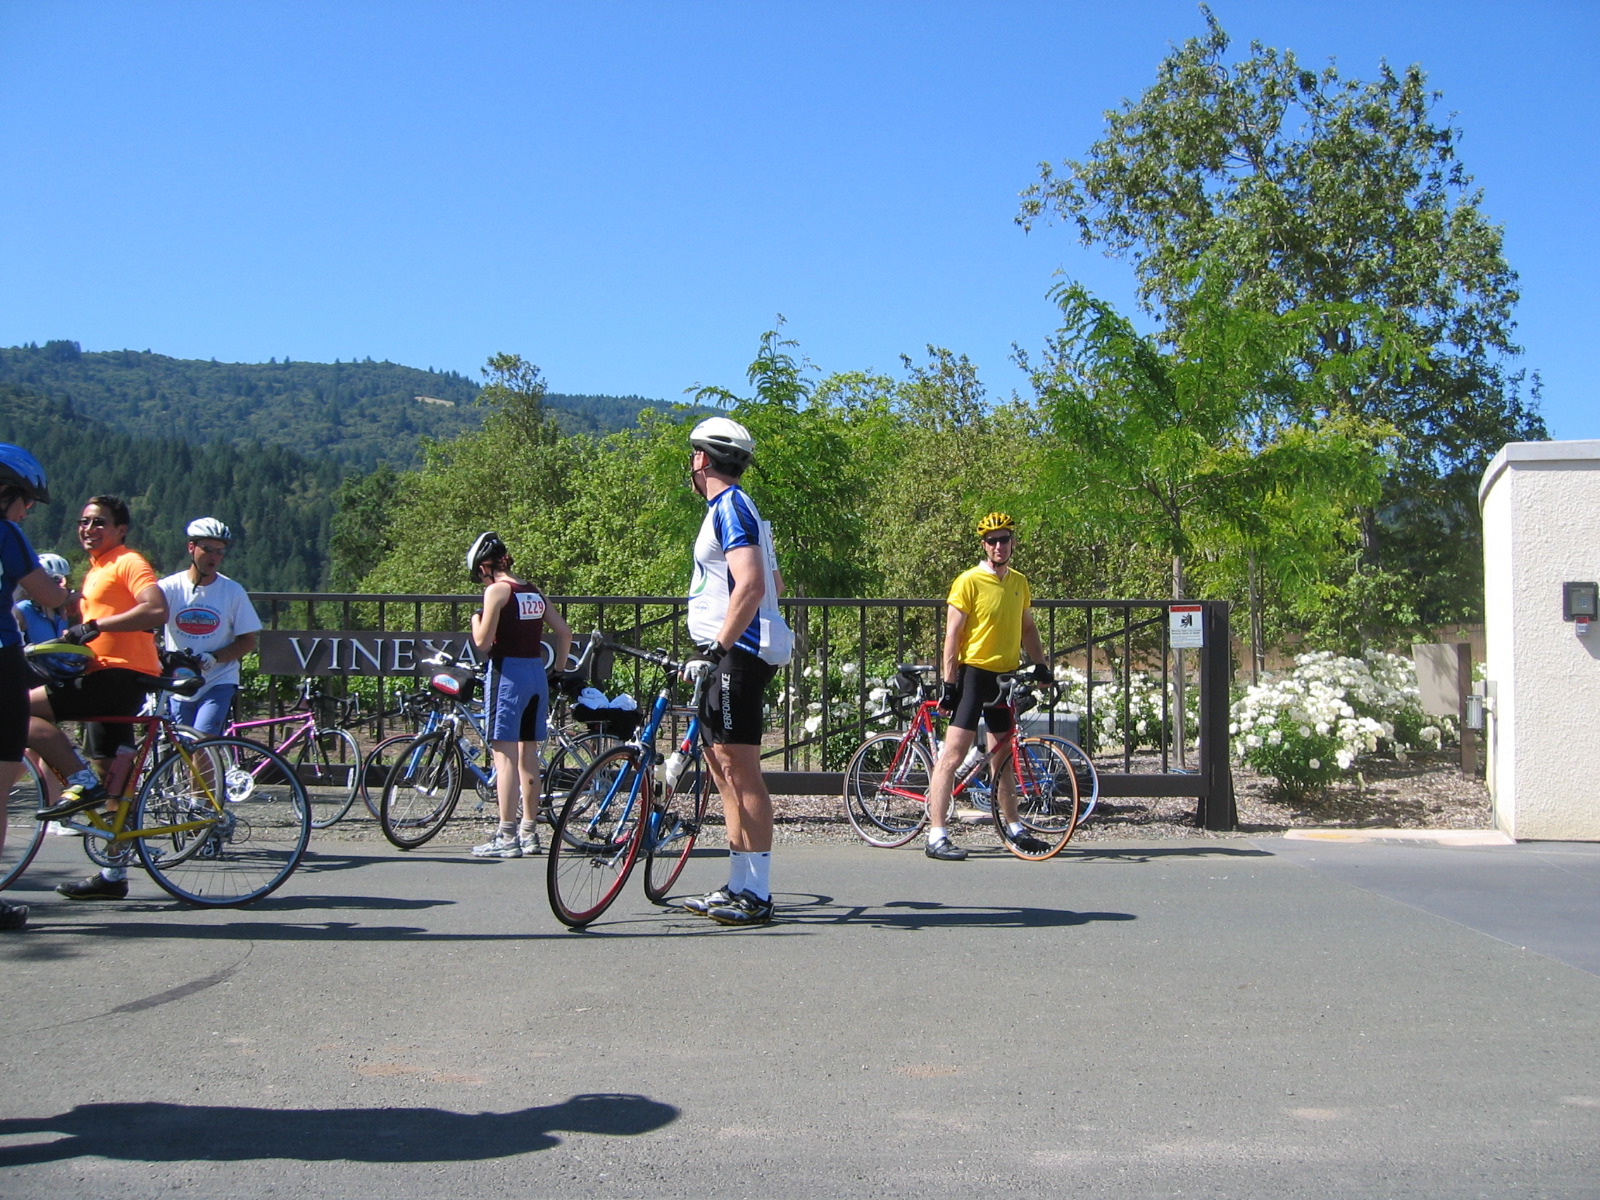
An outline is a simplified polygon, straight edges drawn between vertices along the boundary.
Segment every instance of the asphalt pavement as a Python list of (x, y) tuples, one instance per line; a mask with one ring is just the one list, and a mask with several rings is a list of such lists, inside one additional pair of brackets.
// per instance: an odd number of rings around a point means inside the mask
[[(854, 845), (780, 847), (772, 872), (782, 919), (765, 930), (731, 930), (647, 903), (638, 880), (590, 932), (566, 932), (545, 904), (543, 860), (473, 862), (458, 844), (412, 852), (313, 839), (313, 853), (280, 893), (244, 910), (180, 907), (136, 871), (128, 901), (72, 905), (48, 889), (87, 868), (76, 840), (55, 837), (10, 897), (35, 907), (26, 933), (0, 935), (6, 1079), (0, 1090), (0, 1197), (573, 1196), (1600, 1197), (1600, 847), (1559, 843), (1476, 848), (1241, 839), (1076, 844), (1046, 864), (986, 852), (958, 865)], [(678, 890), (707, 890), (724, 879), (720, 853), (693, 861)]]

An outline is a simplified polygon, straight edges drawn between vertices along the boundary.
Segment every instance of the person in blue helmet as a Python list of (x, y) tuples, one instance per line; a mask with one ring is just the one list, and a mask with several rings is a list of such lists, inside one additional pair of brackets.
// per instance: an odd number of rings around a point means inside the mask
[[(37, 503), (50, 501), (46, 476), (41, 464), (26, 450), (11, 444), (0, 442), (0, 584), (8, 595), (19, 589), (38, 605), (46, 609), (64, 607), (71, 598), (67, 588), (44, 568), (19, 524)], [(23, 636), (9, 607), (0, 616), (0, 791), (7, 795), (21, 773), (23, 753), (27, 744), (30, 717), (29, 688), (34, 679), (22, 652)], [(0, 900), (0, 929), (16, 930), (26, 926), (28, 906)], [(5, 810), (0, 808), (0, 847), (7, 833)]]

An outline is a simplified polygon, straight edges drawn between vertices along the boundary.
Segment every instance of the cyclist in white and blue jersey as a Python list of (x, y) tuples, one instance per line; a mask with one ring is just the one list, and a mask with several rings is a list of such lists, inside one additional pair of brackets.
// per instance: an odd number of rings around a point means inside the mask
[(699, 652), (685, 667), (688, 678), (707, 677), (699, 712), (708, 741), (707, 762), (723, 802), (729, 847), (729, 883), (710, 894), (683, 902), (685, 908), (727, 925), (759, 924), (772, 920), (770, 864), (773, 829), (772, 803), (760, 767), (764, 691), (778, 669), (789, 661), (792, 638), (776, 604), (782, 583), (773, 548), (771, 530), (739, 482), (754, 453), (754, 439), (742, 425), (725, 417), (711, 417), (691, 431), (691, 484), (708, 505), (694, 549), (694, 575), (688, 602), (688, 630)]

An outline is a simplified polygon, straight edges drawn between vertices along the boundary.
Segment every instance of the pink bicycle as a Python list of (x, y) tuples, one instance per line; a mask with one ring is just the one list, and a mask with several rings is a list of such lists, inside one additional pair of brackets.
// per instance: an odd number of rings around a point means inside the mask
[[(312, 828), (325, 828), (344, 818), (358, 792), (363, 758), (355, 738), (345, 727), (359, 712), (359, 696), (346, 700), (324, 695), (314, 677), (303, 680), (295, 710), (278, 717), (229, 723), (226, 735), (233, 737), (249, 736), (248, 731), (288, 726), (287, 735), (270, 747), (294, 766), (309, 799)], [(263, 764), (237, 763), (229, 766), (227, 778), (228, 799), (236, 801), (246, 798), (253, 789)]]

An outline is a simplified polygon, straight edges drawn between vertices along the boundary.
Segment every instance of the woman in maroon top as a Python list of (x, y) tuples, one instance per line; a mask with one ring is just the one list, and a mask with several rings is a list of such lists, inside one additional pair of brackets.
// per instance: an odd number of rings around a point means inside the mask
[(491, 840), (473, 848), (474, 857), (516, 858), (540, 852), (537, 822), (540, 792), (539, 745), (546, 735), (549, 696), (543, 635), (547, 626), (551, 637), (551, 663), (565, 664), (570, 648), (570, 630), (561, 615), (547, 604), (539, 589), (511, 575), (512, 557), (496, 533), (486, 532), (476, 539), (466, 557), (472, 579), (484, 586), (484, 607), (472, 617), (471, 638), (479, 657), (487, 659), (485, 682), (486, 721), (495, 768), (500, 825)]

